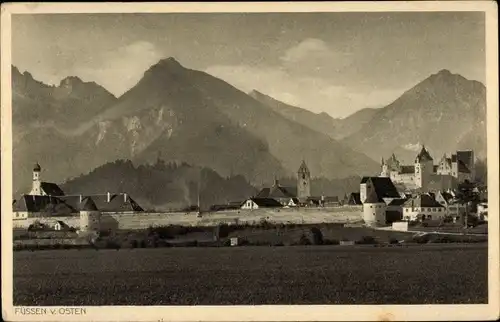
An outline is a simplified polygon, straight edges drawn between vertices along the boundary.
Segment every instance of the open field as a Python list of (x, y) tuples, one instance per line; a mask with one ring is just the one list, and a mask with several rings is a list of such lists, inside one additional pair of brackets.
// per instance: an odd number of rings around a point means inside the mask
[(309, 304), (429, 304), (487, 303), (487, 245), (435, 245), (417, 245), (404, 247), (342, 246), (249, 247), (221, 248), (164, 248), (148, 249), (39, 251), (14, 253), (14, 305), (194, 305)]

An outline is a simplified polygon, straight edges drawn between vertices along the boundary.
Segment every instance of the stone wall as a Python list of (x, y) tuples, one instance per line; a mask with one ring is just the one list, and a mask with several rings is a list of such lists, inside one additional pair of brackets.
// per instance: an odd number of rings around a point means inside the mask
[[(101, 218), (101, 230), (116, 229), (145, 229), (151, 226), (180, 225), (187, 226), (213, 226), (220, 223), (226, 223), (230, 224), (241, 223), (257, 223), (263, 220), (278, 223), (312, 224), (323, 223), (351, 223), (361, 221), (363, 212), (362, 206), (341, 206), (337, 207), (313, 208), (292, 208), (241, 210), (236, 210), (204, 213), (199, 218), (195, 212), (189, 213), (135, 213), (131, 214), (113, 213), (102, 213)], [(43, 222), (52, 223), (56, 220), (64, 221), (70, 227), (79, 228), (80, 223), (79, 216), (69, 217), (30, 218), (23, 220), (16, 220), (16, 226), (20, 228), (26, 228), (36, 220)]]

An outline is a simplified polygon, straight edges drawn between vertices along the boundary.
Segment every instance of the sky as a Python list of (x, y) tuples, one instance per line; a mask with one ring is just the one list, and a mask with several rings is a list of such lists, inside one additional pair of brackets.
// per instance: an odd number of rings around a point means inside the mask
[(13, 15), (12, 20), (12, 63), (22, 71), (29, 71), (35, 79), (51, 84), (59, 84), (60, 80), (68, 76), (77, 76), (86, 81), (95, 81), (118, 97), (137, 83), (149, 67), (164, 58), (173, 57), (187, 68), (201, 70), (226, 81), (246, 93), (254, 89), (287, 103), (304, 108), (316, 113), (325, 112), (334, 117), (345, 117), (365, 107), (384, 107), (419, 82), (442, 69), (446, 69), (470, 79), (485, 82), (485, 33), (484, 12), (438, 12), (344, 13), (255, 13), (63, 14)]

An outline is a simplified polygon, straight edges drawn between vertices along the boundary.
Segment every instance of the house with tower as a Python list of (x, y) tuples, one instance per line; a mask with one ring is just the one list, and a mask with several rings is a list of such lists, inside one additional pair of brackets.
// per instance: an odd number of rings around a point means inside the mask
[(434, 191), (452, 189), (456, 189), (457, 185), (467, 180), (474, 181), (475, 177), (474, 151), (458, 151), (449, 157), (445, 154), (436, 166), (434, 160), (424, 145), (416, 157), (413, 165), (402, 165), (393, 153), (387, 160), (382, 159), (380, 177), (386, 177), (391, 179), (395, 184), (404, 186), (408, 190)]
[(42, 181), (41, 176), (42, 169), (38, 161), (33, 168), (32, 187), (29, 193), (22, 195), (12, 203), (13, 211), (14, 226), (16, 226), (16, 221), (22, 221), (33, 217), (42, 218), (68, 216), (78, 216), (82, 210), (88, 210), (90, 198), (93, 205), (102, 213), (121, 213), (119, 214), (142, 212), (144, 211), (128, 194), (124, 193), (89, 194), (67, 195), (64, 192), (57, 184), (49, 182)]
[(253, 199), (257, 200), (260, 199), (273, 199), (279, 202), (284, 207), (307, 206), (318, 207), (333, 206), (337, 206), (341, 205), (337, 196), (311, 196), (311, 173), (305, 161), (303, 160), (298, 169), (296, 175), (296, 186), (284, 186), (280, 184), (279, 180), (275, 179), (274, 184), (270, 187), (262, 188), (259, 192)]

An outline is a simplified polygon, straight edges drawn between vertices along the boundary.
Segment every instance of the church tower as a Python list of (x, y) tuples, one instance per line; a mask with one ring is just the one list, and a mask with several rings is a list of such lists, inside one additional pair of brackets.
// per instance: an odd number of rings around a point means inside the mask
[(297, 175), (297, 196), (301, 201), (306, 199), (311, 196), (310, 191), (310, 172), (304, 160), (303, 160), (301, 165), (299, 168)]
[(434, 165), (433, 164), (433, 159), (429, 153), (423, 144), (421, 151), (417, 156), (415, 160), (415, 182), (416, 186), (425, 190), (426, 190), (431, 179), (432, 178)]
[(41, 183), (40, 176), (41, 168), (37, 161), (33, 169), (33, 176), (32, 189), (30, 193), (30, 195), (42, 195), (41, 187)]

